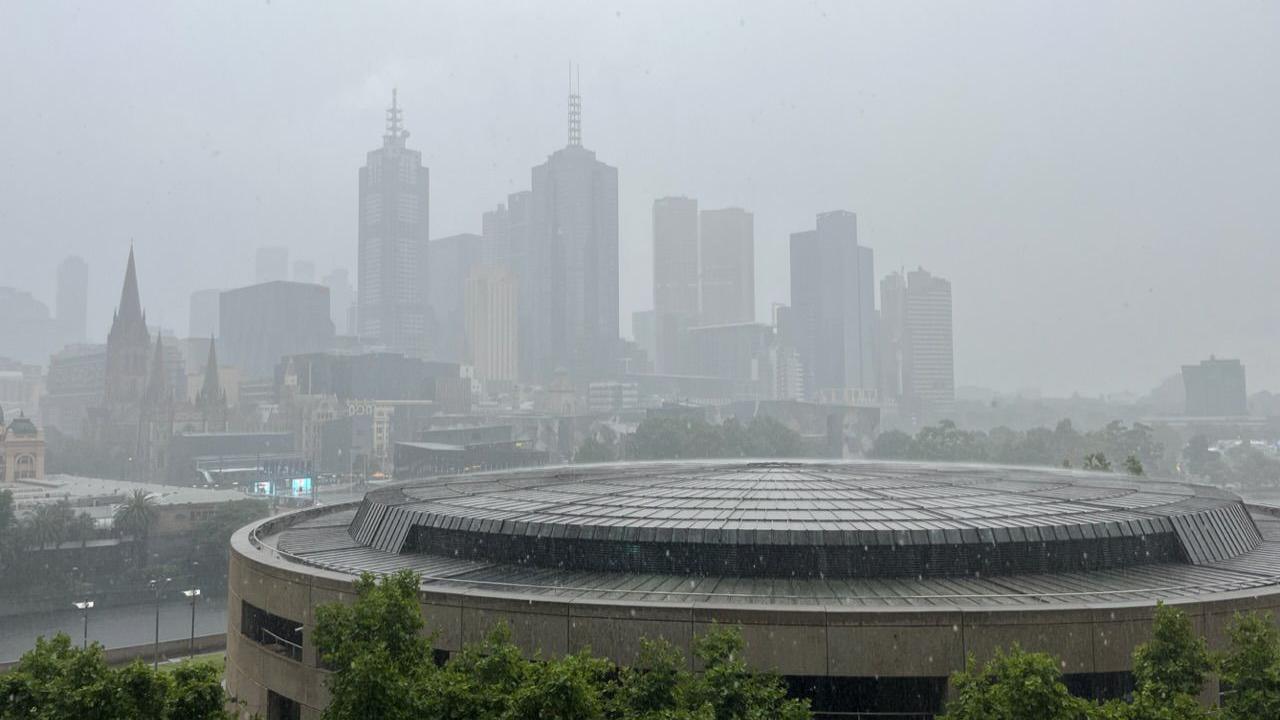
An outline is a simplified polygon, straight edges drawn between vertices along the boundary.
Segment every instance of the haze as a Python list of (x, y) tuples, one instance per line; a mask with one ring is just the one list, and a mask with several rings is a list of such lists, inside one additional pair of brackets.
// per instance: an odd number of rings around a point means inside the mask
[(919, 264), (953, 282), (956, 384), (1060, 393), (1143, 391), (1210, 353), (1242, 359), (1251, 389), (1280, 388), (1279, 311), (1271, 293), (1277, 268), (1280, 170), (1280, 5), (1272, 3), (727, 3), (365, 3), (336, 6), (277, 1), (143, 4), (7, 3), (0, 11), (0, 258), (0, 284), (29, 290), (52, 307), (55, 265), (69, 253), (90, 264), (89, 338), (101, 341), (116, 305), (129, 242), (134, 241), (148, 320), (185, 335), (190, 292), (248, 284), (257, 246), (288, 245), (292, 258), (315, 260), (319, 274), (356, 265), (356, 170), (379, 142), (391, 89), (397, 87), (411, 141), (431, 171), (431, 237), (480, 231), (480, 214), (529, 184), (529, 169), (564, 144), (567, 66), (580, 63), (584, 144), (619, 171), (622, 329), (629, 336), (631, 311), (652, 307), (652, 203), (657, 196), (690, 195), (705, 207), (740, 206), (755, 212), (757, 319), (768, 320), (771, 304), (788, 302), (788, 234), (812, 227), (814, 214), (839, 208), (858, 212), (861, 243), (876, 250), (877, 275)]

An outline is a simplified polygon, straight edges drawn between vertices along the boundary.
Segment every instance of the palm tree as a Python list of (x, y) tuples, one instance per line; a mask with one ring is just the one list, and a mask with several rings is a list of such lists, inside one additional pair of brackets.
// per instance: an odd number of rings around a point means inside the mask
[(36, 506), (29, 520), (29, 530), (32, 541), (36, 544), (37, 548), (42, 550), (47, 546), (57, 547), (65, 537), (67, 530), (67, 512), (69, 506), (65, 507), (60, 503), (54, 505), (44, 504)]
[(135, 489), (114, 512), (113, 520), (116, 531), (122, 535), (128, 535), (141, 542), (137, 545), (139, 556), (145, 557), (146, 545), (150, 530), (158, 516), (158, 511), (151, 495), (145, 489)]

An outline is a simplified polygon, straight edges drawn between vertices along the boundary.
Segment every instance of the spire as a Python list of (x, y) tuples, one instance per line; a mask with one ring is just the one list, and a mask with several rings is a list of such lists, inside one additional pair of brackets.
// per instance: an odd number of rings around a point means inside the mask
[(133, 247), (131, 243), (125, 277), (117, 312), (126, 322), (135, 318), (139, 320), (143, 318), (139, 294)]
[(145, 394), (145, 398), (148, 403), (156, 404), (164, 401), (168, 395), (167, 378), (164, 366), (164, 356), (161, 337), (158, 331)]
[(202, 387), (197, 397), (197, 404), (203, 408), (214, 406), (221, 406), (225, 400), (225, 395), (220, 387), (215, 343), (215, 339), (212, 335), (210, 339), (209, 350)]
[(570, 66), (568, 110), (568, 145), (572, 147), (581, 147), (581, 100), (579, 92), (580, 76), (579, 70), (577, 83), (574, 76), (575, 68), (571, 62)]
[(398, 105), (398, 89), (393, 88), (391, 107), (386, 110), (386, 131), (384, 135), (384, 146), (392, 146), (403, 147), (405, 141), (409, 135), (408, 131), (403, 129), (402, 122), (402, 110)]

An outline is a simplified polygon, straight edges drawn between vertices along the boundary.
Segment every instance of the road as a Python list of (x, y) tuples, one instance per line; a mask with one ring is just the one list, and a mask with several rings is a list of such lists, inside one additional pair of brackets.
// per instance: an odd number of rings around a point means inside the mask
[[(38, 636), (50, 637), (59, 631), (66, 632), (78, 645), (83, 637), (82, 613), (74, 608), (0, 618), (0, 663), (16, 660), (34, 645)], [(99, 642), (109, 649), (151, 643), (155, 636), (155, 605), (145, 604), (89, 610), (89, 642)], [(191, 605), (185, 599), (160, 603), (160, 640), (164, 641), (189, 638), (191, 631)], [(196, 636), (226, 632), (227, 619), (225, 596), (200, 600), (196, 607)]]

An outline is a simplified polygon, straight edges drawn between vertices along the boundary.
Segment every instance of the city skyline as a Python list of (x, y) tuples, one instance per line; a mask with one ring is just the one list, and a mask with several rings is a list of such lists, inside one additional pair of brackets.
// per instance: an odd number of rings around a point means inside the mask
[[(755, 41), (764, 27), (810, 34), (810, 48), (775, 44), (771, 67), (750, 56), (739, 70), (713, 58), (692, 63), (684, 36), (672, 40), (664, 57), (638, 54), (656, 31), (659, 9), (551, 9), (533, 24), (551, 28), (568, 13), (583, 16), (592, 32), (559, 30), (557, 50), (501, 27), (525, 69), (513, 74), (509, 56), (480, 58), (446, 38), (421, 50), (396, 33), (378, 50), (352, 40), (350, 69), (291, 69), (301, 82), (285, 83), (276, 69), (245, 85), (212, 77), (198, 55), (152, 41), (120, 47), (75, 30), (114, 23), (92, 13), (64, 22), (55, 9), (26, 8), (10, 27), (44, 28), (55, 52), (74, 46), (121, 78), (125, 65), (152, 68), (127, 86), (58, 62), (3, 81), (16, 107), (44, 107), (7, 120), (16, 136), (34, 137), (49, 123), (63, 123), (57, 150), (41, 144), (6, 149), (6, 166), (20, 169), (22, 181), (7, 176), (0, 234), (29, 264), (0, 271), (0, 285), (17, 285), (52, 307), (55, 266), (68, 254), (82, 255), (91, 267), (88, 329), (100, 339), (109, 316), (111, 271), (132, 236), (139, 247), (150, 322), (178, 330), (185, 323), (190, 288), (238, 286), (248, 281), (255, 247), (284, 243), (324, 274), (338, 266), (354, 272), (351, 166), (366, 149), (392, 86), (422, 115), (413, 140), (434, 170), (433, 237), (479, 231), (479, 213), (526, 183), (528, 168), (563, 141), (564, 61), (582, 61), (587, 143), (620, 169), (621, 324), (651, 296), (648, 216), (653, 198), (689, 193), (707, 207), (742, 206), (755, 214), (758, 268), (776, 268), (785, 257), (787, 234), (816, 213), (847, 206), (863, 219), (862, 235), (883, 269), (923, 264), (956, 283), (956, 373), (959, 384), (1069, 392), (1145, 391), (1180, 365), (1214, 353), (1243, 359), (1255, 388), (1280, 385), (1276, 350), (1262, 332), (1275, 312), (1249, 299), (1278, 258), (1265, 239), (1279, 218), (1258, 190), (1274, 183), (1275, 103), (1248, 91), (1276, 51), (1258, 33), (1274, 24), (1274, 7), (1220, 15), (1200, 8), (1115, 8), (1086, 17), (1073, 9), (1036, 5), (979, 19), (941, 11), (922, 17), (903, 9), (815, 7), (796, 12), (702, 10), (689, 20), (732, 48)], [(270, 23), (300, 23), (300, 44), (279, 50), (293, 55), (329, 40), (337, 30), (295, 11), (273, 7), (210, 11), (208, 31), (264, 48), (262, 30), (239, 29), (248, 11)], [(160, 106), (183, 122), (156, 127), (116, 108), (89, 119), (70, 103), (116, 98), (118, 108), (143, 107), (142, 97), (169, 85), (164, 63), (147, 63), (160, 49), (176, 51), (176, 70), (196, 75), (207, 99), (177, 88)], [(756, 294), (757, 318), (789, 295), (786, 280), (761, 271)], [(270, 97), (281, 95), (238, 117), (210, 106), (240, 91)], [(1095, 35), (1096, 56), (1079, 56), (1076, 36), (1054, 37), (1046, 27), (1069, 27)], [(47, 171), (68, 178), (57, 201), (77, 211), (50, 213)], [(964, 82), (960, 94), (940, 94), (939, 84), (987, 72), (999, 82)], [(813, 71), (824, 63), (841, 62), (849, 76), (834, 84)], [(147, 27), (177, 27), (191, 12), (174, 8)], [(712, 120), (698, 116), (696, 96), (725, 109)], [(738, 81), (756, 76), (780, 93), (756, 92)], [(15, 36), (2, 53), (30, 53), (29, 41)], [(147, 192), (135, 181), (142, 169), (163, 191)], [(493, 112), (499, 91), (517, 113)], [(681, 104), (691, 109), (683, 121), (663, 117)], [(64, 88), (53, 99), (36, 100), (49, 85)], [(1006, 271), (997, 283), (987, 276), (996, 263)], [(930, 118), (950, 118), (945, 131)], [(1232, 43), (1196, 43), (1200, 36)]]

